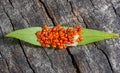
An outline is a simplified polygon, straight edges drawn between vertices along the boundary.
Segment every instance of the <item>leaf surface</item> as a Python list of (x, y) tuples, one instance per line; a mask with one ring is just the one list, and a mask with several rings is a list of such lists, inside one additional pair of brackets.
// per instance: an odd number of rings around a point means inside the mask
[[(41, 31), (43, 29), (40, 27), (30, 27), (32, 28), (28, 28), (17, 30), (7, 34), (6, 37), (10, 37), (18, 39), (29, 43), (34, 45), (41, 46), (41, 45), (37, 40), (37, 38), (35, 34), (37, 31)], [(88, 29), (83, 28), (82, 32), (83, 40), (84, 41), (79, 42), (78, 45), (83, 45), (94, 42), (106, 39), (111, 38), (118, 37), (119, 35), (118, 34), (105, 32), (100, 31), (96, 30)]]
[(82, 45), (90, 43), (95, 42), (106, 39), (118, 37), (119, 35), (118, 34), (105, 32), (96, 30), (88, 29), (83, 28), (82, 32), (83, 40), (84, 41), (79, 42), (78, 45)]
[(14, 31), (6, 35), (8, 37), (16, 38), (17, 39), (30, 43), (34, 45), (41, 46), (41, 45), (37, 40), (37, 38), (35, 34), (37, 31), (41, 31), (43, 29), (40, 27), (30, 27), (32, 28), (27, 28)]

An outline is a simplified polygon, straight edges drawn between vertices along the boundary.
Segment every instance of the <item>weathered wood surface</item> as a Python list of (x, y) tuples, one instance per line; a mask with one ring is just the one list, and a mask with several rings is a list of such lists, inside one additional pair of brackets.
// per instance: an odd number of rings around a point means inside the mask
[(77, 24), (78, 24), (86, 28), (90, 28), (99, 30), (103, 31), (120, 33), (120, 0), (0, 0), (0, 73), (120, 73), (120, 38), (106, 40), (95, 43), (90, 44), (83, 46), (75, 47), (71, 47), (67, 49), (63, 50), (58, 50), (40, 47), (37, 47), (21, 41), (14, 39), (10, 38), (6, 38), (5, 35), (6, 34), (17, 29), (26, 28), (24, 27), (41, 26), (45, 23), (49, 24), (49, 26), (53, 26), (57, 23), (60, 23), (61, 25), (68, 26), (73, 26)]

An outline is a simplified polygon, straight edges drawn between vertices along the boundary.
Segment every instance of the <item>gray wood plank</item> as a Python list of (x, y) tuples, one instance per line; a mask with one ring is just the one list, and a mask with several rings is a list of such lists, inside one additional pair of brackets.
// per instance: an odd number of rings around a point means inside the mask
[(25, 27), (41, 26), (46, 23), (49, 26), (55, 26), (57, 22), (58, 23), (59, 23), (63, 26), (70, 26), (72, 27), (78, 24), (85, 28), (88, 28), (95, 29), (103, 31), (120, 33), (120, 1), (118, 0), (63, 0), (12, 0), (0, 0), (0, 73), (120, 73), (120, 42), (120, 38), (106, 40), (82, 46), (72, 47), (70, 47), (64, 50), (60, 50), (41, 47), (34, 46), (16, 39), (8, 38), (5, 37), (5, 34), (18, 29), (27, 28)]

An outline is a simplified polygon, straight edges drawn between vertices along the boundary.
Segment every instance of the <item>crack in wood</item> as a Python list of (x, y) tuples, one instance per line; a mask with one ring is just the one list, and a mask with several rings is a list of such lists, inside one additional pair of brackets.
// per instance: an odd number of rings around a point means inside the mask
[(5, 62), (8, 70), (9, 72), (10, 73), (11, 73), (9, 66), (9, 64), (5, 58), (3, 56), (0, 50), (0, 54), (2, 58), (2, 60), (3, 58)]
[(94, 4), (92, 0), (90, 0), (91, 3), (94, 8)]
[(1, 33), (0, 39), (4, 39), (2, 28), (0, 25), (0, 33), (1, 31), (0, 35)]
[[(1, 52), (0, 53), (2, 57), (2, 59), (3, 57), (8, 68), (8, 71), (11, 73), (11, 71), (9, 67), (9, 63), (7, 61), (3, 56)], [(5, 37), (3, 35), (1, 39), (3, 40), (3, 44), (4, 43), (4, 39)], [(14, 58), (16, 61), (17, 62), (16, 58), (14, 56)], [(2, 36), (3, 34), (2, 30), (1, 28)], [(12, 51), (10, 52), (14, 54), (14, 52)], [(20, 66), (19, 69), (21, 69)]]
[[(109, 65), (112, 72), (113, 73), (112, 65), (111, 64), (109, 60), (109, 58), (105, 52), (97, 47), (97, 44), (94, 43), (94, 44), (98, 50), (100, 50), (105, 56), (107, 60)], [(89, 27), (86, 22), (86, 21), (83, 16), (81, 16), (85, 25), (86, 25), (86, 29), (87, 28)]]
[(79, 69), (79, 67), (76, 62), (74, 57), (71, 53), (69, 49), (70, 48), (66, 48), (68, 53), (70, 56), (72, 60), (72, 63), (75, 69), (76, 69), (76, 73), (81, 73)]
[[(54, 17), (54, 13), (53, 15), (49, 10), (50, 7), (45, 3), (43, 1), (39, 0), (40, 2), (40, 4), (41, 2), (45, 10), (45, 12), (52, 22), (55, 27), (56, 22)], [(79, 73), (80, 71), (79, 67), (76, 61), (75, 57), (68, 48), (67, 51), (69, 56), (70, 54), (70, 56), (72, 60), (73, 65), (76, 70), (76, 73)], [(22, 43), (19, 41), (20, 45), (20, 47), (21, 47), (24, 54), (26, 60), (30, 68), (34, 70), (30, 63), (25, 51)], [(113, 69), (109, 59), (109, 57), (104, 50), (98, 48), (96, 44), (96, 48), (100, 50), (105, 56), (110, 66), (112, 73), (113, 71)], [(6, 10), (4, 8), (4, 11), (6, 15), (10, 21), (11, 24), (13, 28), (14, 31), (15, 29), (15, 28), (12, 20), (10, 16)], [(67, 0), (70, 4), (71, 8), (71, 11), (73, 14), (77, 19), (79, 22), (79, 20), (77, 16), (74, 11), (73, 4), (74, 3), (70, 2)], [(83, 20), (83, 23), (85, 23), (85, 26), (88, 28), (91, 26), (87, 24), (89, 23), (87, 20), (84, 16), (81, 16)], [(49, 60), (51, 64), (51, 66), (54, 70), (53, 65), (51, 59), (49, 57), (49, 55), (48, 55), (46, 50), (44, 50), (49, 59)], [(120, 15), (118, 14), (116, 9), (115, 8), (113, 4), (111, 4), (112, 7), (116, 15), (118, 15), (120, 18)], [(14, 7), (11, 0), (9, 0), (10, 3), (13, 8), (14, 8)], [(21, 12), (20, 15), (21, 15), (23, 19), (25, 19), (24, 14), (23, 16)], [(90, 0), (91, 3), (94, 8), (94, 5), (92, 1), (93, 0)], [(89, 66), (90, 66), (88, 61), (87, 60), (88, 66)], [(25, 22), (30, 23), (28, 21)], [(91, 71), (91, 68), (89, 67), (90, 69)], [(35, 71), (33, 72), (35, 73)], [(9, 67), (9, 64), (8, 65)]]
[[(15, 30), (14, 25), (12, 22), (12, 20), (7, 12), (6, 13), (4, 6), (3, 9), (10, 22), (12, 26), (13, 30)], [(19, 68), (21, 69), (20, 66)], [(23, 51), (23, 53), (24, 53), (24, 52)], [(15, 59), (16, 59), (16, 58), (15, 57)], [(17, 60), (16, 61), (17, 63)], [(28, 64), (29, 66), (29, 63)]]
[(51, 15), (50, 9), (47, 4), (46, 5), (43, 1), (39, 0), (39, 1), (43, 6), (45, 10), (46, 13), (51, 20), (54, 26), (55, 26), (57, 22), (55, 22), (55, 18), (52, 16)]
[(88, 60), (86, 60), (86, 64), (87, 63), (90, 70), (90, 72), (94, 73), (93, 72), (93, 71), (90, 66)]
[(51, 65), (51, 67), (55, 72), (52, 61), (47, 53), (47, 50), (46, 52), (45, 48), (42, 47), (45, 53), (48, 58)]
[(6, 15), (8, 18), (12, 26), (13, 30), (15, 30), (14, 25), (12, 21), (12, 20), (9, 15), (6, 11), (4, 7), (3, 6), (3, 10)]
[[(9, 65), (7, 61), (3, 56), (1, 52), (1, 51), (0, 49), (0, 54), (2, 58), (3, 59), (4, 59), (8, 69), (9, 73), (11, 73), (9, 67)], [(4, 42), (4, 38), (2, 28), (0, 26), (0, 30), (1, 34), (0, 39), (2, 39)]]
[(19, 44), (22, 50), (27, 62), (30, 68), (33, 72), (34, 73), (36, 73), (32, 66), (31, 65), (27, 56), (22, 45), (20, 41), (18, 41)]
[(73, 4), (71, 1), (67, 0), (67, 1), (70, 5), (72, 14), (77, 18), (78, 22), (82, 23), (84, 23), (80, 21), (78, 17), (75, 13), (74, 11)]
[(119, 16), (120, 18), (120, 16), (117, 12), (117, 11), (112, 2), (110, 2), (113, 10), (115, 14)]
[[(22, 13), (22, 11), (21, 13), (18, 9), (18, 11), (21, 16), (27, 23), (28, 25), (29, 23), (25, 18)], [(14, 5), (13, 5), (11, 0), (9, 0), (10, 5), (14, 8)]]
[[(94, 10), (96, 9), (96, 8), (92, 0), (90, 0), (90, 2), (93, 8), (93, 11), (91, 11), (95, 14), (96, 14)], [(97, 19), (95, 22), (95, 20), (92, 16), (91, 18), (93, 22), (94, 20), (94, 24), (97, 26), (99, 26), (98, 21), (97, 23)], [(84, 22), (85, 22), (85, 21), (84, 20)]]
[[(104, 51), (104, 50), (98, 48), (97, 46), (98, 45), (94, 43), (97, 49), (101, 51), (105, 56), (107, 60), (109, 65), (112, 72), (113, 73), (114, 71), (111, 64), (108, 56), (107, 55)], [(86, 22), (85, 18), (82, 16), (81, 16), (83, 20), (83, 21), (88, 29), (88, 27), (89, 27)], [(113, 9), (116, 15), (118, 15), (116, 10), (114, 6), (113, 7), (113, 3), (112, 5)], [(90, 0), (91, 3), (94, 8), (94, 5), (92, 1), (93, 0)]]
[[(20, 45), (22, 49), (24, 55), (29, 66), (33, 72), (34, 73), (35, 73), (34, 69), (32, 68), (29, 61), (28, 60), (24, 50), (19, 40), (18, 42)], [(6, 11), (4, 7), (3, 8), (4, 12), (8, 18), (12, 26), (13, 30), (15, 30), (14, 25), (12, 22), (12, 20), (9, 15)], [(20, 69), (21, 69), (21, 68), (20, 67)]]
[[(14, 56), (13, 57), (14, 62), (15, 60), (15, 66), (19, 67), (18, 68), (17, 71), (20, 72), (24, 73), (23, 72), (23, 71), (20, 65), (19, 64), (19, 63), (16, 57)], [(15, 55), (15, 52), (11, 50), (11, 53), (14, 55)]]
[(106, 59), (108, 62), (110, 68), (112, 72), (113, 73), (114, 73), (114, 71), (112, 67), (111, 63), (108, 56), (105, 51), (99, 48), (96, 43), (94, 43), (95, 47), (100, 51), (103, 53), (106, 58)]
[(82, 15), (81, 17), (83, 20), (84, 25), (85, 23), (86, 28), (89, 28), (88, 24), (87, 24), (85, 19)]
[(20, 15), (21, 15), (22, 18), (26, 21), (29, 26), (30, 24), (27, 19), (26, 20), (23, 14), (21, 14), (23, 13), (18, 10)]
[(8, 0), (11, 6), (14, 8), (14, 7), (11, 0)]
[[(1, 54), (1, 50), (0, 53), (1, 57), (5, 60), (6, 65), (9, 72), (10, 73), (12, 73), (10, 71), (9, 64), (5, 58), (4, 57), (2, 53)], [(4, 44), (4, 38), (2, 28), (0, 26), (1, 37), (0, 35), (1, 38), (0, 39), (2, 39)]]
[[(49, 10), (45, 3), (40, 0), (39, 0), (42, 4), (43, 5), (46, 12), (48, 16), (51, 20), (54, 26), (55, 26), (55, 22), (51, 15), (50, 16), (51, 13), (47, 10)], [(75, 61), (73, 56), (67, 48), (67, 51), (70, 56), (72, 60), (72, 63), (75, 69), (76, 69), (76, 73), (80, 73), (80, 71)], [(68, 3), (70, 3), (73, 15), (76, 16), (73, 10), (73, 8), (71, 2)], [(48, 57), (49, 57), (49, 56), (48, 55)], [(50, 60), (50, 59), (49, 58), (49, 60)]]
[(73, 9), (74, 9), (73, 6), (72, 2), (67, 0), (70, 5), (71, 9), (71, 11), (75, 17), (77, 17)]

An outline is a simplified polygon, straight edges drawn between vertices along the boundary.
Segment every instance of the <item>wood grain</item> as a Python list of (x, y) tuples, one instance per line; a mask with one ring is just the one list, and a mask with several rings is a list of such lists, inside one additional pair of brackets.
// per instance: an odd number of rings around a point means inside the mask
[(48, 26), (55, 26), (57, 22), (58, 23), (60, 23), (62, 27), (63, 26), (70, 26), (72, 27), (78, 24), (85, 28), (97, 29), (98, 30), (110, 32), (120, 33), (120, 1), (118, 0), (0, 0), (0, 73), (120, 73), (120, 38), (106, 40), (82, 46), (74, 47), (70, 47), (64, 50), (60, 50), (41, 47), (36, 47), (38, 46), (31, 45), (22, 41), (10, 38), (6, 38), (5, 35), (6, 34), (12, 31), (23, 28), (37, 26), (41, 26), (44, 24), (48, 24)]

